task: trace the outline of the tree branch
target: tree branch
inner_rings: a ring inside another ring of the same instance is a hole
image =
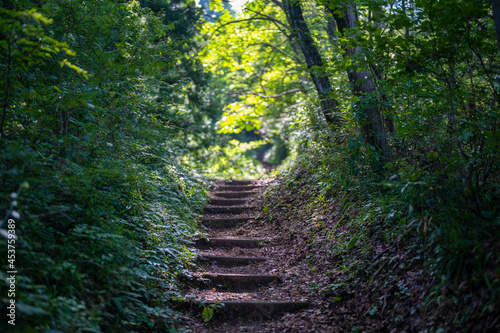
[[[266,19],[271,22],[273,22],[280,25],[286,29],[289,29],[289,26],[282,22],[268,15],[264,14],[261,12],[255,11],[249,8],[246,9],[246,10],[262,17],[263,17],[263,20]],[[255,15],[254,17],[256,17]]]
[[[233,24],[251,21],[260,20],[267,21],[271,21],[271,22],[273,21],[269,19],[264,17],[259,17],[256,16],[245,19],[233,20],[225,23],[221,23],[212,33],[210,37],[210,39],[212,38],[214,34],[220,30],[222,28],[228,25]],[[282,29],[278,27],[278,30],[283,31]]]
[[[258,96],[262,98],[279,98],[285,95],[291,94],[299,92],[306,92],[301,88],[297,88],[299,89],[294,89],[282,92],[282,93],[276,95],[268,96],[263,95],[259,93],[253,92],[251,93],[254,95]]]
[[[269,47],[276,51],[293,60],[297,63],[297,64],[302,65],[303,63],[298,57],[291,55],[280,49],[278,47],[282,45],[288,41],[285,41],[277,45],[273,45],[268,43],[263,42],[259,43],[250,44],[250,46],[257,45],[261,45]]]
[[[227,93],[232,96],[239,96],[243,95],[252,94],[260,97],[263,98],[269,99],[270,98],[279,98],[286,95],[295,93],[300,92],[306,93],[304,92],[306,91],[302,88],[296,88],[298,89],[293,89],[286,91],[283,92],[276,95],[267,96],[256,92],[244,91]]]
[[[283,3],[277,0],[271,0],[271,2],[273,2],[276,6],[280,7],[285,13],[285,9]]]

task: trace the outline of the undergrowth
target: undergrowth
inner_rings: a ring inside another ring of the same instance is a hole
[[[255,179],[262,175],[266,172],[262,164],[250,155],[250,151],[264,144],[264,141],[254,141],[247,143],[236,140],[237,139],[228,140],[227,137],[222,137],[217,141],[222,141],[220,145],[216,144],[206,148],[202,148],[192,152],[183,157],[183,164],[188,165],[194,169],[199,170],[204,176],[216,179]]]
[[[185,245],[197,230],[195,219],[206,198],[205,184],[175,162],[168,150],[150,141],[150,146],[140,142],[148,136],[146,131],[139,135],[122,138],[122,149],[106,147],[101,157],[90,161],[61,160],[56,158],[34,157],[26,162],[17,162],[18,176],[4,181],[7,185],[21,184],[20,190],[4,197],[2,201],[11,203],[7,217],[16,220],[15,231],[17,235],[15,265],[17,269],[16,283],[17,331],[56,329],[60,331],[159,331],[175,326],[176,315],[168,308],[168,302],[178,286],[177,277],[185,273],[184,264],[193,256]],[[1,278],[6,281],[9,262],[6,255],[0,258],[2,267]],[[35,153],[28,147],[14,152],[12,156]],[[2,283],[2,297],[7,297],[8,283]],[[1,236],[0,246],[7,249],[7,239]],[[152,129],[152,122],[147,122],[148,129]],[[5,307],[2,316],[7,319]],[[160,138],[151,136],[151,140]]]
[[[178,316],[168,304],[179,288],[179,277],[186,274],[186,264],[193,255],[188,248],[189,241],[197,231],[196,219],[207,197],[206,184],[202,177],[180,163],[184,128],[177,123],[190,123],[190,119],[173,97],[185,97],[179,84],[165,85],[166,74],[179,59],[180,41],[166,36],[173,28],[164,9],[144,7],[137,1],[45,1],[41,2],[13,1],[0,7],[0,21],[4,38],[0,54],[2,105],[2,119],[0,131],[0,211],[2,219],[0,226],[0,279],[1,311],[0,332],[163,332],[176,329]],[[14,312],[7,308],[15,301]]]
[[[278,223],[292,234],[302,232],[311,244],[311,252],[308,256],[313,267],[315,261],[328,260],[330,269],[320,273],[330,276],[330,285],[313,286],[341,312],[348,308],[355,321],[342,323],[355,331],[397,329],[401,330],[494,331],[498,326],[500,286],[499,229],[498,213],[478,214],[466,190],[452,178],[438,179],[428,172],[417,175],[408,172],[411,166],[397,168],[387,163],[384,172],[367,168],[360,158],[371,159],[367,152],[351,138],[340,141],[327,135],[328,131],[300,131],[295,153],[279,171],[277,184],[268,191],[264,211],[270,222]],[[484,211],[497,212],[498,204],[490,201],[499,193],[484,197],[481,203]],[[492,182],[489,192],[499,191]]]

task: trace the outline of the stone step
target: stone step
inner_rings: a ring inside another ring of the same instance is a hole
[[[260,181],[258,180],[212,180],[215,184],[224,185],[253,185],[258,183]]]
[[[217,192],[217,191],[212,192],[212,193],[215,197],[226,198],[247,198],[252,196],[256,194],[258,194],[258,192],[252,191],[239,192],[231,191],[221,191]]]
[[[209,214],[238,214],[245,213],[253,211],[258,207],[254,206],[230,206],[226,207],[212,206],[208,206],[204,207],[204,213]]]
[[[219,238],[204,238],[200,239],[196,239],[195,246],[199,248],[236,248],[234,247],[241,248],[256,248],[261,246],[268,241],[264,239],[241,239]]]
[[[237,191],[239,192],[252,191],[256,189],[258,189],[262,187],[261,185],[220,185],[216,187],[216,191]]]
[[[237,226],[240,224],[244,223],[253,218],[254,217],[227,217],[225,218],[203,218],[200,223],[206,227],[213,228],[232,228]]]
[[[208,201],[210,205],[219,206],[243,206],[249,201],[246,199],[235,199],[217,198],[212,198]]]
[[[215,265],[223,267],[231,267],[249,265],[249,264],[263,262],[267,260],[266,258],[256,257],[233,257],[219,256],[203,255],[196,260],[202,265],[205,263],[215,264]]]
[[[271,275],[257,275],[235,274],[202,273],[202,277],[209,280],[209,284],[208,288],[215,288],[219,291],[250,291],[259,289],[259,288],[270,284],[276,281],[279,281],[279,277]]]
[[[296,311],[308,308],[310,304],[308,302],[290,301],[222,301],[217,303],[208,301],[203,303],[206,307],[210,306],[214,307],[214,319],[223,319],[228,318],[246,321],[258,322],[270,319],[279,314]],[[203,309],[198,301],[196,308]]]

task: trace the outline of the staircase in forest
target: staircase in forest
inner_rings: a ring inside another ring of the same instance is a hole
[[[252,225],[253,220],[258,212],[255,202],[263,188],[262,181],[256,180],[235,180],[231,181],[214,181],[214,189],[209,203],[205,208],[201,223],[205,227],[208,238],[198,240],[195,245],[199,252],[198,269],[193,274],[197,281],[197,286],[190,292],[198,299],[202,298],[205,310],[204,316],[205,320],[210,319],[210,323],[204,325],[203,331],[218,327],[218,323],[225,322],[233,324],[242,323],[260,323],[282,313],[305,308],[308,303],[290,296],[280,291],[281,280],[279,276],[271,273],[277,265],[267,250],[268,242],[272,237],[268,235],[261,237]],[[213,310],[214,317],[210,318]]]

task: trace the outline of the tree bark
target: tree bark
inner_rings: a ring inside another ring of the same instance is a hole
[[[329,41],[331,46],[334,47],[337,45],[338,37],[335,33],[337,29],[336,26],[335,20],[331,16],[327,16],[327,24],[325,28],[325,30],[328,36]]]
[[[357,112],[361,115],[360,119],[362,136],[367,143],[378,148],[385,154],[387,150],[386,143],[386,138],[383,119],[377,102],[371,98],[375,93],[375,87],[370,77],[368,67],[363,70],[348,69],[347,72],[353,94],[358,97],[358,108]],[[326,8],[332,15],[335,19],[338,30],[343,36],[351,39],[356,36],[356,32],[349,31],[357,26],[358,19],[356,5],[353,3],[348,3],[341,8],[342,15],[338,14],[337,8],[332,8],[327,5]],[[357,67],[356,62],[364,57],[362,48],[360,46],[348,47],[342,46],[344,52],[342,57],[352,59],[355,66],[352,67]]]
[[[390,105],[388,97],[385,90],[378,88],[381,99],[384,102],[385,106],[381,108],[381,113],[384,119],[386,128],[386,133],[396,133],[396,130],[394,120],[394,108]],[[372,76],[376,87],[379,86],[376,80],[382,81],[384,80],[383,73],[379,66],[373,62],[368,65],[374,75]],[[370,19],[372,23],[375,27],[383,29],[384,27],[383,23],[377,20],[376,17],[378,17],[377,12],[373,12]]]
[[[383,107],[381,112],[383,116],[385,124],[386,132],[389,133],[396,133],[396,129],[393,117],[394,117],[394,110],[392,106],[390,106],[388,97],[384,90],[379,89],[380,99],[385,103],[385,107]],[[373,63],[369,65],[372,72],[376,80],[383,81],[383,75],[377,66],[377,65]]]
[[[495,25],[497,41],[498,51],[500,57],[500,0],[491,0]]]
[[[330,97],[329,93],[333,90],[328,76],[324,73],[323,66],[323,60],[316,46],[303,16],[301,5],[298,0],[284,0],[284,8],[292,31],[292,35],[294,39],[298,44],[304,56],[308,70],[320,99],[322,111],[328,124],[339,126],[341,120],[339,113],[339,104],[337,100]]]

